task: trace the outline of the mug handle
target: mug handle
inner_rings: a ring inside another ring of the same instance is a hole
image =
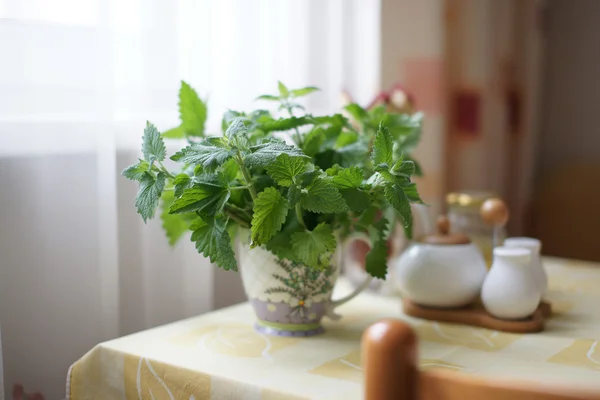
[[[367,275],[366,279],[351,293],[337,300],[333,300],[331,301],[326,314],[330,319],[335,320],[339,320],[341,317],[341,315],[335,313],[335,309],[353,299],[368,287],[373,279],[372,275]],[[369,237],[365,234],[360,232],[356,232],[350,236],[345,240],[345,244],[351,240],[358,240],[368,245],[369,249],[372,247],[371,241]],[[346,247],[344,244],[344,248]]]

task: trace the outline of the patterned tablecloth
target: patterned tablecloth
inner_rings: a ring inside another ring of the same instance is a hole
[[[325,334],[310,338],[269,337],[253,331],[254,314],[247,303],[100,344],[75,363],[70,370],[67,384],[68,398],[73,400],[142,399],[179,399],[183,400],[218,399],[362,399],[360,355],[360,336],[367,326],[383,317],[394,317],[408,321],[417,330],[420,341],[420,364],[422,369],[443,368],[474,374],[516,377],[520,379],[571,383],[600,390],[600,265],[568,260],[545,258],[545,264],[550,280],[550,291],[546,298],[552,302],[555,313],[547,322],[545,331],[538,334],[511,334],[482,329],[418,320],[401,314],[400,300],[365,293],[339,309],[344,318],[339,322],[327,322]],[[349,290],[348,285],[341,281],[338,293]]]

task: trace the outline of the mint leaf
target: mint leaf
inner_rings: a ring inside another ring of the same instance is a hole
[[[249,130],[257,128],[256,127],[256,125],[262,123],[273,120],[273,118],[268,110],[263,110],[259,109],[251,112],[248,116],[248,117],[252,123],[249,128]]]
[[[256,98],[256,100],[261,100],[274,101],[278,101],[281,99],[277,96],[271,95],[261,95]]]
[[[189,188],[191,186],[192,182],[190,176],[184,173],[180,174],[178,174],[175,178],[173,182],[174,186],[174,193],[175,197],[180,197],[185,189]]]
[[[185,137],[185,131],[182,126],[179,126],[162,133],[162,137],[168,139],[180,139]]]
[[[355,188],[341,189],[340,193],[344,199],[350,210],[356,212],[361,212],[368,208],[371,204],[369,196],[364,192],[359,189]]]
[[[240,228],[237,222],[231,219],[230,219],[227,224],[227,232],[230,237],[230,241],[235,244],[235,240],[237,235]]]
[[[227,110],[224,114],[222,118],[221,127],[223,132],[227,132],[226,131],[230,125],[237,117],[241,117],[246,115],[244,113],[232,110]]]
[[[387,114],[384,120],[384,124],[389,127],[392,135],[397,138],[401,150],[407,153],[411,153],[416,147],[420,141],[423,119],[423,113],[416,113],[414,114]]]
[[[321,129],[325,138],[325,139],[320,150],[321,151],[335,148],[335,144],[340,134],[341,134],[342,126],[334,124],[329,126],[321,125],[316,128]]]
[[[205,221],[198,217],[197,219],[193,220],[190,224],[189,228],[192,232],[198,229],[207,225],[207,224]]]
[[[340,169],[337,173],[332,179],[334,186],[339,189],[358,188],[361,184],[363,180],[363,174],[361,168],[354,166],[344,169]]]
[[[184,233],[188,231],[189,225],[188,221],[186,219],[184,214],[176,215],[168,213],[169,208],[175,199],[174,191],[164,191],[162,195],[162,201],[161,205],[162,211],[160,216],[162,221],[162,226],[170,245],[174,246]],[[192,218],[196,214],[191,214]]]
[[[238,164],[236,163],[234,159],[231,158],[223,164],[220,168],[220,170],[224,177],[227,182],[230,183],[235,180],[238,176],[240,172]]]
[[[349,167],[355,165],[363,166],[368,158],[368,145],[365,141],[359,140],[358,141],[340,148],[336,150],[334,160],[334,162],[339,164],[344,167]]]
[[[376,278],[385,279],[387,272],[387,263],[388,253],[387,238],[386,234],[387,230],[388,222],[386,218],[381,218],[373,225],[374,233],[371,237],[373,245],[366,258],[366,269],[369,274]]]
[[[227,231],[224,218],[208,219],[205,224],[199,224],[192,233],[191,240],[196,243],[196,247],[198,251],[219,267],[224,269],[237,271],[237,264],[231,243],[231,239]]]
[[[295,178],[306,170],[306,160],[298,157],[291,157],[284,153],[276,157],[276,161],[266,166],[267,173],[281,186],[288,187],[295,181]]]
[[[319,127],[316,127],[309,132],[304,138],[302,149],[303,149],[304,153],[312,157],[316,154],[322,150],[322,146],[325,140],[325,136],[323,128]]]
[[[347,211],[348,207],[341,195],[332,182],[324,178],[318,178],[302,192],[300,203],[303,208],[309,211],[317,213],[334,213]]]
[[[209,142],[204,142],[207,144],[195,143],[182,149],[171,157],[172,160],[189,164],[202,165],[203,169],[209,172],[213,171],[232,157],[233,153],[230,149],[209,144]],[[213,143],[217,143],[215,140]]]
[[[350,129],[354,129],[350,123],[347,118],[340,114],[334,114],[332,115],[318,116],[314,116],[310,117],[313,123],[317,125],[327,125],[330,127],[336,127],[340,129],[343,127]]]
[[[393,184],[389,184],[385,187],[384,192],[386,198],[396,211],[400,218],[407,238],[412,238],[412,214],[409,200],[402,187],[398,182]]]
[[[122,171],[122,175],[128,179],[136,181],[141,181],[144,176],[146,172],[150,170],[150,165],[144,160],[139,160],[139,162],[130,166],[126,168]]]
[[[380,239],[373,244],[373,246],[369,252],[366,257],[366,271],[371,275],[376,278],[385,279],[387,274],[387,265],[388,249],[386,241]]]
[[[188,84],[184,81],[181,81],[181,87],[179,93],[179,106],[180,118],[182,122],[182,127],[185,133],[189,136],[204,136],[205,124],[207,116],[207,109],[206,105],[199,97],[195,90]]]
[[[387,127],[391,122],[387,118],[390,114],[388,113],[384,104],[379,104],[374,107],[368,110],[369,117],[368,123],[372,127],[377,127],[382,120]]]
[[[377,165],[382,164],[392,165],[393,161],[393,139],[387,128],[380,124],[378,131],[377,131],[373,145],[372,155],[372,159],[373,165]]]
[[[299,175],[297,181],[299,182],[302,187],[306,187],[313,183],[317,177],[321,176],[321,171],[317,169],[307,171]]]
[[[392,174],[398,176],[402,176],[408,178],[415,174],[415,166],[414,162],[410,161],[405,161],[401,159],[395,163],[391,170]]]
[[[287,195],[287,199],[290,206],[291,207],[295,207],[298,202],[299,202],[301,198],[302,192],[300,187],[296,185],[293,185],[289,187]]]
[[[166,148],[164,144],[163,140],[159,132],[155,126],[149,122],[147,122],[144,132],[142,148],[144,159],[151,165],[155,160],[159,161],[163,161],[166,156]]]
[[[374,174],[370,176],[366,183],[367,186],[372,187],[384,186],[386,183],[386,179],[380,174],[382,173],[374,173]]]
[[[273,238],[266,243],[265,247],[279,258],[282,259],[286,259],[292,261],[300,262],[300,261],[294,252],[290,244],[292,235],[295,233],[305,231],[300,226],[294,214],[290,213],[288,216],[287,220],[282,229],[273,236]]]
[[[298,89],[291,90],[291,94],[295,97],[299,97],[307,95],[316,91],[319,91],[320,89],[316,87],[308,86],[310,87],[306,87]]]
[[[259,129],[265,132],[285,131],[300,127],[306,125],[312,124],[311,118],[307,117],[288,117],[290,118],[270,119],[257,125]]]
[[[244,122],[244,118],[240,117],[236,117],[231,123],[225,132],[225,136],[230,140],[236,137],[241,136],[247,136],[248,130]]]
[[[401,184],[403,190],[405,194],[408,198],[411,203],[414,203],[425,204],[420,197],[418,193],[417,188],[415,183],[408,183],[404,184]]]
[[[339,148],[355,143],[358,139],[358,134],[355,132],[352,132],[344,131],[340,133],[336,139],[335,144],[335,148]]]
[[[380,208],[378,208],[375,204],[364,211],[359,218],[358,223],[360,225],[366,226],[371,225],[374,223],[380,212]]]
[[[267,165],[273,163],[280,154],[286,154],[291,157],[299,157],[307,160],[311,158],[307,156],[299,149],[288,145],[281,141],[272,138],[270,141],[254,146],[250,147],[251,153],[245,156],[244,163],[249,168],[257,166],[265,167]]]
[[[339,172],[343,170],[344,169],[337,164],[336,164],[326,170],[327,177],[328,176],[336,176]]]
[[[356,103],[352,103],[343,108],[356,120],[360,122],[362,122],[366,121],[369,117],[367,111],[357,104]]]
[[[414,159],[410,157],[406,157],[407,160],[413,162],[415,166],[415,169],[414,176],[421,177],[423,176],[423,173],[421,165]]]
[[[165,185],[165,176],[163,172],[159,173],[155,179],[150,173],[146,172],[140,181],[140,186],[136,198],[135,205],[139,214],[140,213],[145,223],[149,219],[153,218]]]
[[[219,214],[222,210],[230,195],[230,191],[223,175],[206,176],[205,179],[195,183],[193,187],[184,190],[180,198],[176,199],[170,207],[169,212],[175,214],[199,211],[202,215],[211,216]]]
[[[306,231],[294,233],[291,238],[291,243],[293,251],[302,263],[309,267],[322,270],[329,266],[331,257],[335,251],[336,245],[336,239],[330,226],[325,223],[320,223],[311,231]]]
[[[374,171],[379,173],[384,179],[385,180],[389,182],[395,182],[397,178],[391,173],[390,173],[388,164],[384,163],[374,166]]]
[[[280,81],[278,81],[278,87],[280,95],[281,98],[285,98],[289,97],[289,93],[290,95],[288,88]]]
[[[405,152],[409,154],[413,152],[419,144],[420,140],[420,131],[416,131],[416,133],[408,136],[402,139],[402,138],[398,140],[398,145],[397,147],[398,151]]]
[[[227,148],[228,146],[227,140],[224,137],[220,136],[209,136],[205,138],[205,140],[201,144],[215,146],[221,148]]]
[[[263,192],[259,193],[257,198],[254,203],[253,212],[253,216],[251,224],[252,239],[251,248],[267,243],[280,229],[285,220],[289,209],[289,204],[286,199],[282,197],[279,191],[273,187],[268,187]]]

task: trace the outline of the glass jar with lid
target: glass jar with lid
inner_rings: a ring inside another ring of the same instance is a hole
[[[494,193],[481,191],[461,191],[450,193],[446,196],[447,213],[453,231],[462,233],[468,235],[474,243],[478,246],[484,257],[488,266],[491,266],[493,255],[493,240],[494,228],[490,225],[485,223],[480,215],[480,210],[483,203],[488,199],[495,197]],[[501,244],[505,236],[503,229],[498,238]]]

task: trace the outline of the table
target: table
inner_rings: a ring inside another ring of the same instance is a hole
[[[546,298],[552,302],[555,314],[547,323],[545,332],[535,334],[510,334],[483,329],[418,320],[401,314],[400,299],[365,293],[341,308],[342,321],[326,323],[326,334],[310,338],[267,337],[253,330],[254,315],[249,304],[242,304],[100,344],[73,365],[70,370],[67,383],[68,399],[158,399],[211,400],[257,399],[303,399],[346,400],[362,398],[362,376],[360,364],[360,337],[365,328],[381,318],[390,317],[402,319],[410,323],[418,333],[421,369],[442,368],[474,374],[499,376],[554,383],[566,382],[593,390],[600,390],[600,264],[544,257],[545,266],[549,274],[549,292]],[[350,291],[347,283],[342,281],[337,291]]]

